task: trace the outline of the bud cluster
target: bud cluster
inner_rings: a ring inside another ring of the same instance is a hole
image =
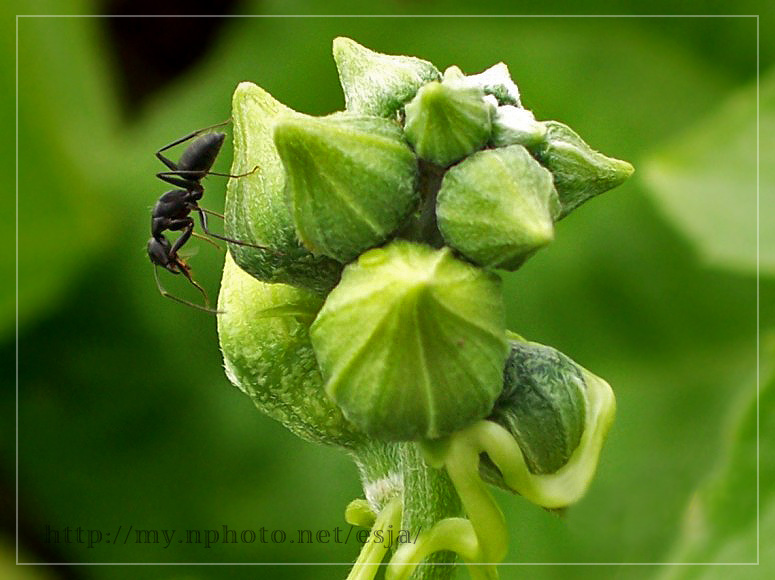
[[[227,235],[265,248],[232,245],[221,292],[219,332],[228,374],[264,410],[307,438],[355,449],[364,441],[440,441],[485,418],[510,432],[532,474],[553,474],[573,459],[589,426],[585,371],[553,349],[518,340],[506,330],[501,282],[494,269],[515,270],[554,238],[555,223],[589,199],[624,182],[633,171],[628,163],[599,154],[563,123],[537,120],[526,108],[506,65],[501,62],[478,74],[466,75],[454,65],[442,73],[431,63],[417,58],[378,54],[346,38],[334,39],[334,52],[347,110],[319,118],[295,112],[252,83],[240,83],[232,99],[235,143],[233,174],[251,174],[230,180],[226,206]],[[482,473],[490,482],[506,486],[496,465],[483,460]]]

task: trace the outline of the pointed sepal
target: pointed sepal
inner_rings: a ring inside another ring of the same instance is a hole
[[[298,242],[290,210],[284,196],[285,172],[273,141],[274,124],[277,118],[293,111],[275,99],[268,93],[253,83],[245,82],[239,84],[233,96],[234,156],[231,173],[235,175],[248,174],[230,179],[227,188],[225,215],[226,234],[236,240],[265,247],[266,249],[234,244],[229,245],[230,253],[241,268],[259,280],[275,283],[283,283],[310,289],[321,294],[331,289],[338,281],[342,267],[339,263],[325,256],[315,256]]]
[[[557,220],[563,218],[576,208],[590,199],[621,184],[632,175],[634,168],[628,162],[606,156],[594,150],[576,133],[564,124],[548,120],[545,124],[547,131],[545,142],[536,149],[536,155],[540,162],[552,172],[562,208]]]
[[[491,123],[492,105],[484,100],[484,94],[480,88],[466,86],[455,80],[446,80],[442,83],[434,82],[424,85],[410,103],[406,105],[405,131],[407,139],[414,148],[419,158],[441,166],[448,166],[486,145],[491,133]]]
[[[413,98],[419,88],[425,84],[440,78],[440,73],[431,63],[415,57],[387,55],[375,52],[346,37],[339,37],[333,40],[333,52],[346,102],[346,110],[356,113],[386,117],[392,117],[407,102]]]

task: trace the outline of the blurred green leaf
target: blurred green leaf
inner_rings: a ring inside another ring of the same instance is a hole
[[[761,566],[735,568],[735,578],[759,578],[775,576],[775,544],[771,541],[775,530],[775,452],[769,442],[775,441],[775,376],[772,367],[763,372],[764,381],[757,397],[747,394],[744,412],[739,416],[731,434],[729,447],[711,478],[703,484],[692,498],[685,517],[683,533],[668,561],[673,562],[718,563],[754,563],[758,560],[757,543],[761,539]],[[728,578],[730,571],[724,567],[705,566],[701,567],[671,567],[658,576],[663,580]],[[775,355],[775,334],[766,350],[765,366],[770,367]],[[765,442],[761,446],[757,464],[758,442]],[[757,475],[760,486],[757,490]],[[757,523],[757,510],[760,519]]]
[[[651,157],[644,167],[645,179],[653,195],[667,215],[691,240],[703,258],[712,264],[735,270],[756,271],[757,259],[757,120],[759,124],[760,151],[772,151],[775,147],[775,71],[771,71],[761,82],[759,118],[757,114],[756,86],[749,86],[733,96],[715,113]],[[759,255],[762,274],[775,275],[775,222],[772,218],[775,207],[775,165],[763,162],[760,166],[760,238]]]
[[[103,59],[97,19],[19,17],[18,22],[18,137],[19,319],[22,324],[57,306],[74,279],[95,254],[102,251],[110,233],[115,231],[115,217],[101,201],[101,187],[110,183],[104,175],[121,171],[122,163],[116,144],[118,120],[107,60]],[[9,331],[14,320],[12,288],[7,287],[0,297],[0,333]],[[84,2],[70,2],[72,10],[84,9]],[[56,4],[49,3],[50,13],[56,12]]]

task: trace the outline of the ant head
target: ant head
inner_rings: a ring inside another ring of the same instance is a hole
[[[176,256],[170,256],[171,246],[168,240],[163,236],[159,238],[153,237],[149,239],[147,246],[147,251],[151,262],[156,265],[161,266],[173,273],[178,273],[178,260]]]

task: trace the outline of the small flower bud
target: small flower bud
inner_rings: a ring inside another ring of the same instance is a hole
[[[274,140],[287,174],[287,193],[298,235],[304,245],[316,254],[323,254],[344,263],[349,262],[365,250],[384,242],[414,210],[420,198],[414,187],[417,174],[417,161],[403,138],[400,127],[393,121],[377,117],[354,115],[344,113],[320,118],[297,114],[283,117],[275,125]]]
[[[634,169],[629,163],[606,156],[592,149],[572,130],[564,124],[553,121],[544,122],[547,129],[547,134],[544,142],[536,151],[538,160],[552,172],[562,208],[557,220],[562,218],[589,199],[619,185],[632,175]]]
[[[553,187],[551,174],[537,163],[522,145],[512,146],[478,152],[448,170],[444,176],[437,200],[438,227],[447,243],[471,260],[483,266],[513,270],[519,267],[530,255],[553,239],[553,216],[558,208],[557,195]]]
[[[452,81],[460,81],[465,78],[465,76],[461,69],[457,65],[453,65],[444,70],[442,77],[442,80],[447,82]]]
[[[546,136],[546,128],[543,123],[536,121],[532,113],[525,109],[510,105],[497,107],[494,114],[491,143],[497,147],[501,147],[516,144],[523,145],[529,147],[542,143]]]
[[[229,245],[230,252],[239,266],[257,279],[268,282],[279,282],[310,289],[322,294],[331,289],[338,281],[342,267],[339,263],[325,256],[314,256],[298,242],[290,210],[284,196],[285,172],[272,138],[274,124],[276,117],[293,112],[255,84],[244,82],[237,87],[233,97],[234,157],[231,174],[249,174],[229,180],[226,199],[225,224],[227,235],[234,239],[268,248],[264,249],[234,244]]]
[[[468,87],[455,80],[446,80],[442,83],[434,82],[427,84],[420,89],[415,97],[405,108],[406,115],[405,128],[406,136],[420,158],[442,166],[447,166],[484,146],[491,135],[491,105],[483,99],[483,91],[477,87]]]
[[[386,55],[372,51],[348,38],[340,37],[333,40],[333,52],[348,111],[361,114],[391,117],[407,102],[413,98],[418,89],[426,83],[440,78],[440,73],[431,63],[414,57]]]
[[[529,473],[540,475],[559,474],[557,479],[551,485],[553,495],[562,494],[563,489],[570,496],[579,496],[587,486],[595,470],[601,448],[615,413],[615,400],[608,384],[553,348],[519,339],[511,335],[509,355],[505,366],[503,390],[488,419],[499,424],[510,432],[520,449]],[[480,465],[480,474],[490,483],[510,490],[497,467],[485,454]],[[560,470],[565,474],[559,478]]]
[[[227,253],[217,308],[223,311],[218,317],[218,332],[226,373],[230,381],[251,398],[259,410],[280,422],[297,435],[311,441],[351,448],[358,446],[364,439],[363,434],[344,418],[338,407],[325,395],[322,379],[309,338],[309,327],[323,300],[309,291],[282,284],[269,284],[258,281],[239,268]]]
[[[505,427],[513,434],[522,450],[531,473],[552,473],[564,465],[580,442],[584,427],[586,405],[584,395],[585,385],[581,368],[567,357],[553,348],[530,342],[511,341],[511,348],[504,372],[504,387],[489,418]]]
[[[371,250],[345,268],[340,284],[331,292],[311,328],[312,342],[326,382],[326,391],[341,408],[345,416],[366,433],[385,440],[408,440],[436,438],[450,433],[488,414],[502,386],[502,372],[507,350],[500,280],[493,274],[456,259],[448,248],[439,250],[406,241],[396,241],[385,247]]]

